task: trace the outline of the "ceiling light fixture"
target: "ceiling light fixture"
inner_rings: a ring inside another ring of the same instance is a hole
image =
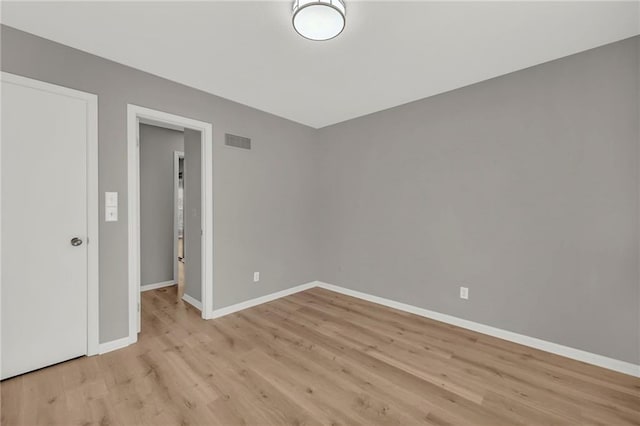
[[[343,0],[295,0],[293,4],[293,16],[292,20],[294,28],[300,35],[308,39],[316,41],[322,41],[331,39],[339,35],[344,29],[346,22],[346,8]]]

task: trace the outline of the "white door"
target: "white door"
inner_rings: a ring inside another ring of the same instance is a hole
[[[2,144],[1,148],[2,258],[2,335],[2,379],[87,354],[88,308],[87,236],[88,232],[87,185],[88,101],[51,91],[8,81],[2,76]]]

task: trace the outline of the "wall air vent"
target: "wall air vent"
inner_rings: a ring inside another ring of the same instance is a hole
[[[244,149],[251,150],[251,139],[249,138],[239,136],[230,134],[225,134],[225,145],[227,146]]]

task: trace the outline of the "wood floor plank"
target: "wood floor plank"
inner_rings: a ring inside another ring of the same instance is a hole
[[[604,369],[319,288],[315,288],[210,321],[203,321],[198,310],[178,299],[175,286],[142,293],[142,330],[136,345],[99,356],[83,357],[1,382],[1,425],[228,425],[497,425],[640,425],[640,379]]]
[[[343,404],[341,412],[348,412],[357,417],[357,423],[369,424],[373,423],[405,424],[411,421],[411,417],[406,417],[405,413],[411,412],[416,416],[423,416],[427,414],[418,407],[399,403],[393,404],[391,395],[380,389],[372,389],[368,384],[368,378],[357,377],[352,374],[345,376],[346,368],[330,353],[321,353],[313,343],[293,335],[275,325],[252,316],[249,312],[242,316],[253,329],[263,330],[263,335],[256,336],[269,351],[254,352],[248,356],[255,358],[265,354],[261,359],[265,365],[279,365],[270,371],[274,379],[287,378],[292,382],[296,382],[301,396],[319,401],[318,406],[323,407],[333,401],[339,401]]]
[[[410,389],[414,393],[428,396],[430,406],[443,408],[449,415],[465,417],[475,420],[476,424],[485,424],[504,425],[511,424],[499,416],[490,414],[480,405],[474,403],[430,381],[412,374],[402,369],[379,360],[363,351],[346,339],[342,339],[332,335],[323,333],[321,329],[306,326],[295,319],[281,317],[279,327],[305,337],[321,349],[331,352],[333,356],[360,368],[364,367],[368,371],[385,377],[392,382],[400,386]],[[271,316],[279,316],[271,312]]]

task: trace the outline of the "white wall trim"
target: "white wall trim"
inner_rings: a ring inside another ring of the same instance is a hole
[[[640,365],[634,364],[581,350],[509,331],[444,314],[411,305],[356,291],[323,282],[316,282],[316,286],[332,291],[361,299],[449,324],[516,343],[576,360],[640,378]]]
[[[122,338],[99,344],[99,353],[100,355],[116,350],[121,349],[130,345],[133,343],[129,337]]]
[[[211,318],[217,318],[236,312],[262,304],[299,292],[304,291],[317,286],[317,282],[316,281],[304,284],[256,298],[225,307],[214,310]]]
[[[88,130],[87,161],[87,199],[88,205],[87,220],[88,232],[87,236],[88,258],[88,291],[87,295],[88,333],[88,355],[96,355],[99,351],[99,319],[100,315],[99,296],[99,223],[100,219],[99,206],[100,195],[99,190],[99,180],[98,171],[99,167],[98,146],[98,96],[86,94],[89,98],[87,105]]]
[[[142,117],[141,119],[140,117],[140,123],[150,125],[167,129],[172,130],[183,132],[185,127],[165,122],[146,118]]]
[[[191,296],[185,293],[182,297],[182,300],[187,303],[198,309],[198,310],[202,311],[202,303]]]
[[[143,292],[157,289],[171,286],[176,285],[176,281],[170,280],[169,281],[147,284],[143,285],[140,287],[140,291]]]
[[[98,99],[97,95],[9,73],[1,72],[2,81],[37,89],[78,99],[86,102],[87,126],[87,231],[86,239],[87,247],[87,355],[96,355],[99,351],[99,216],[98,161]]]
[[[140,217],[139,194],[140,187],[139,164],[139,121],[151,122],[161,125],[174,126],[196,130],[201,132],[201,143],[202,179],[201,189],[202,243],[202,296],[203,304],[202,315],[204,319],[210,318],[213,310],[213,161],[213,141],[212,124],[168,113],[131,104],[127,104],[127,111],[128,181],[128,244],[129,320],[129,337],[133,342],[137,341],[137,334],[139,329],[140,265]]]

